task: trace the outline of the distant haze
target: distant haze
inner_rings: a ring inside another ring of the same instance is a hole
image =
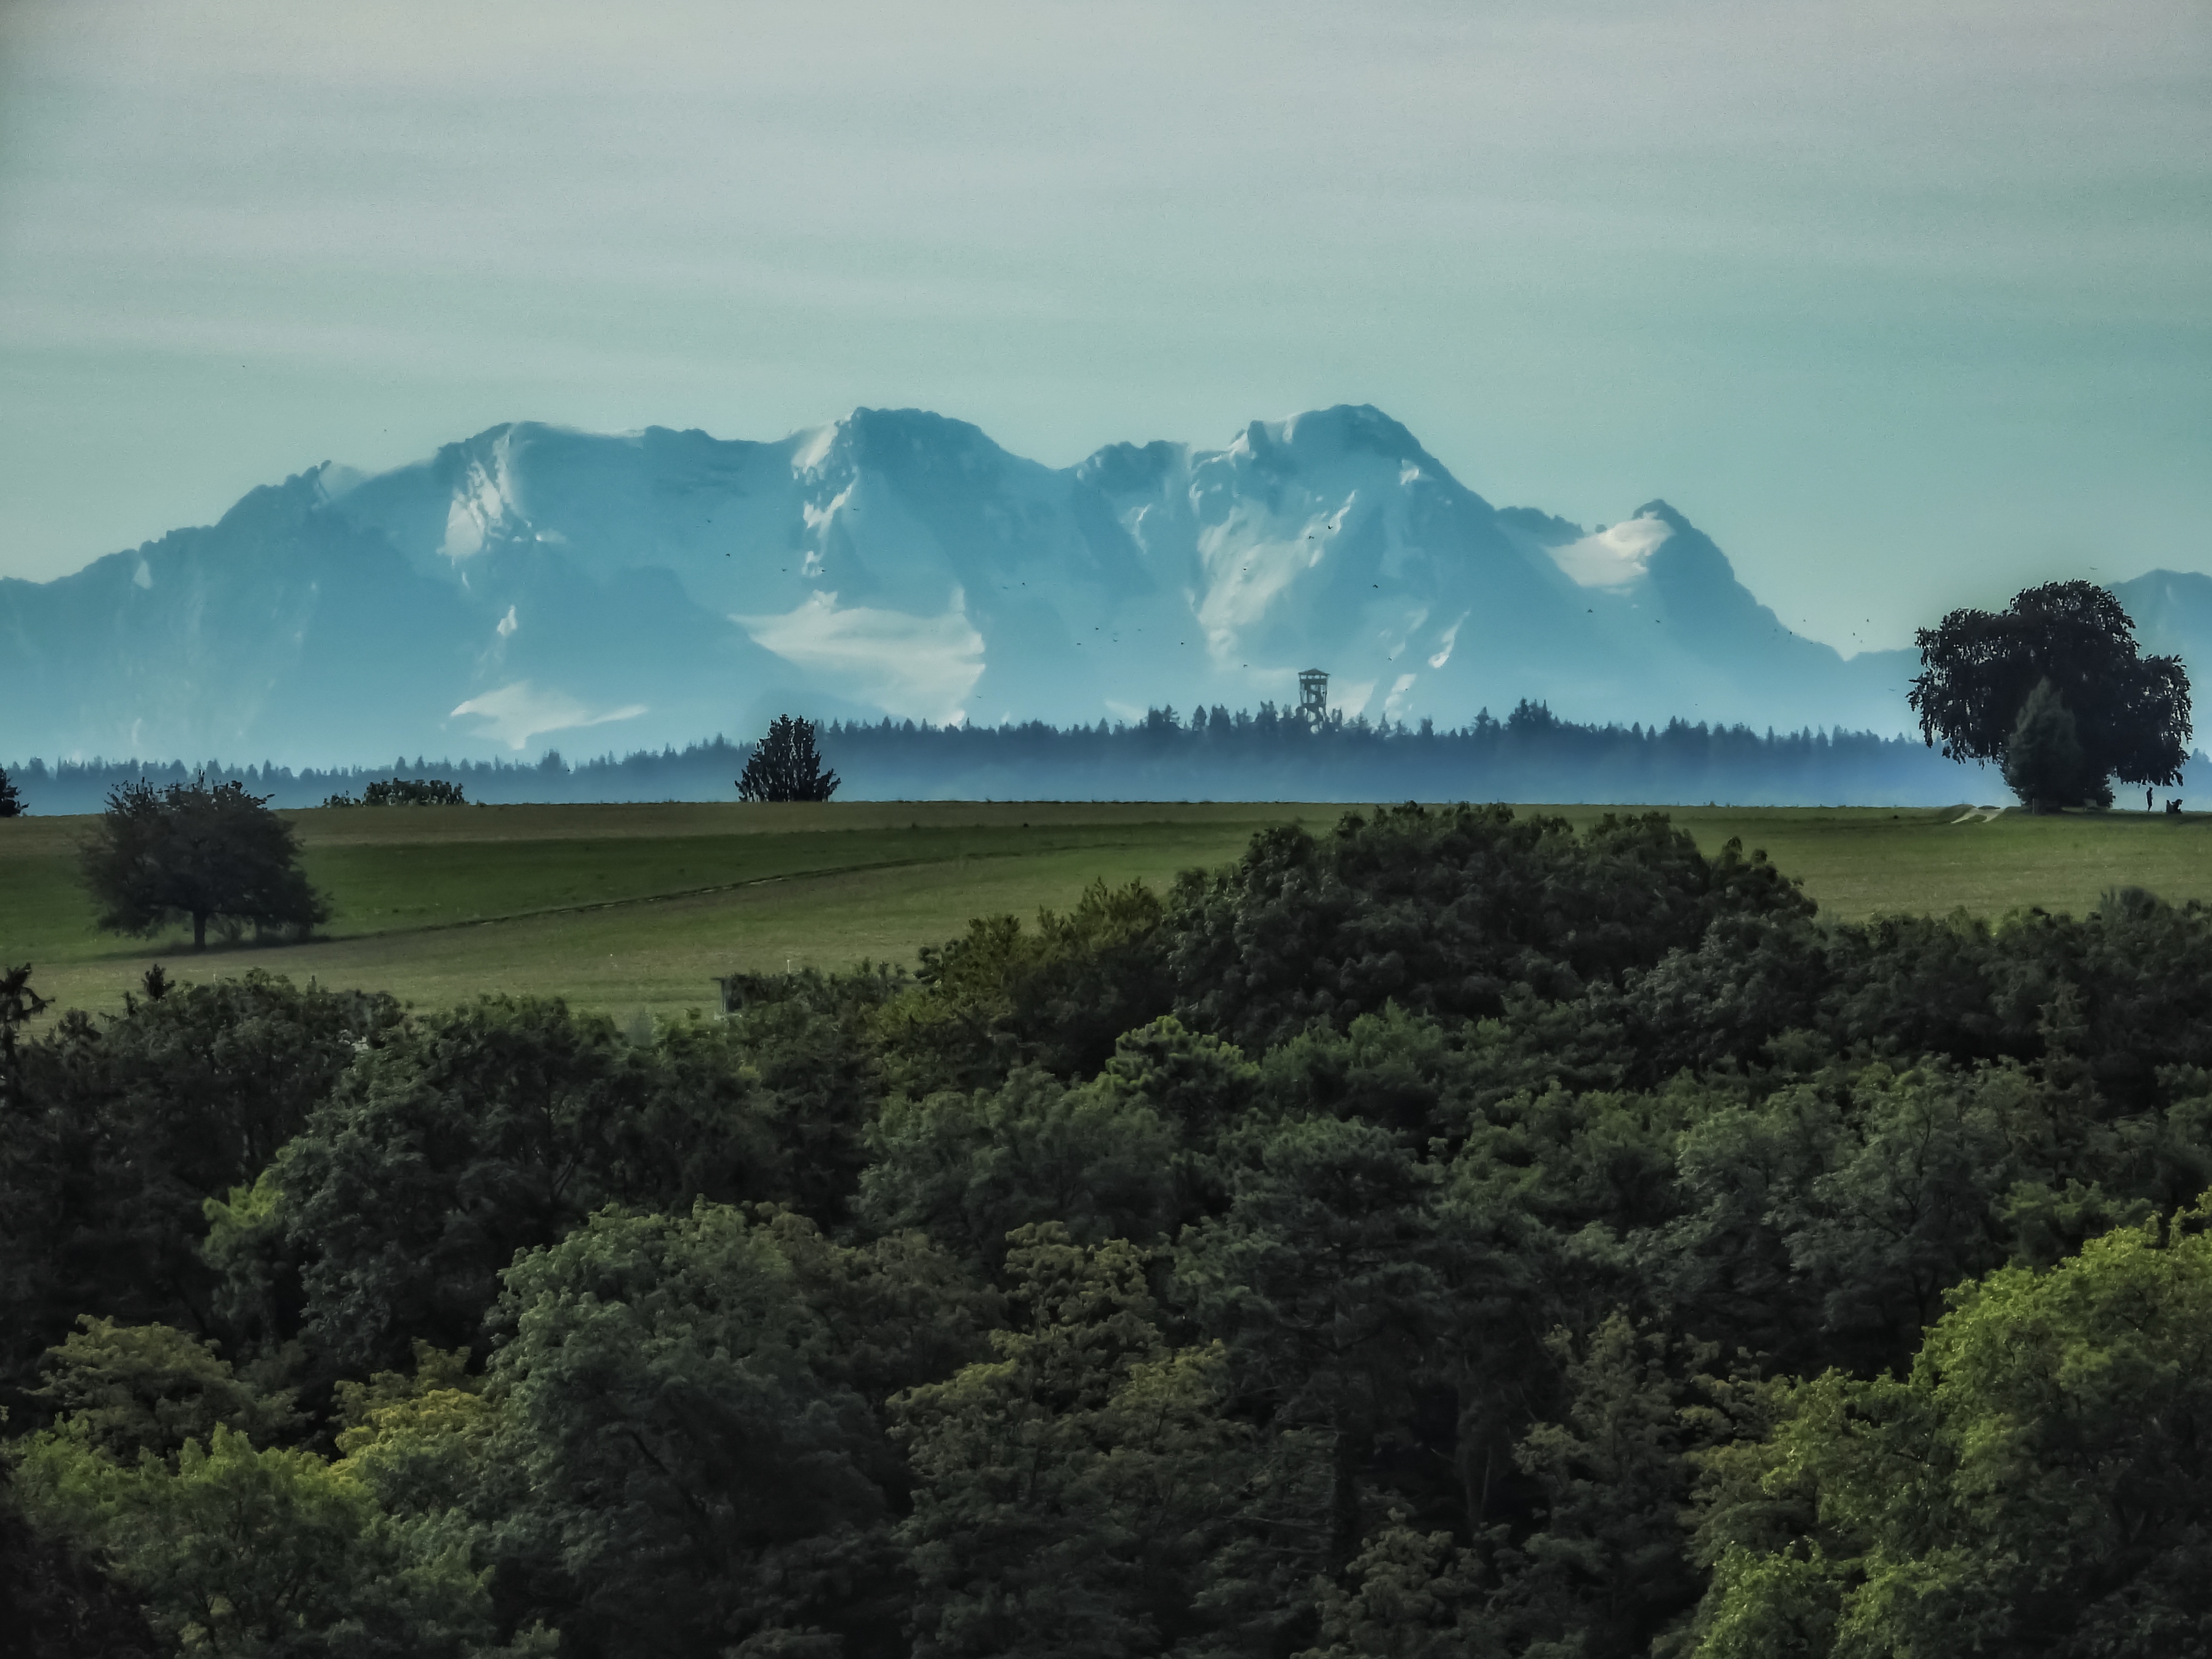
[[[1716,542],[1662,500],[1592,527],[1529,507],[1498,507],[1463,485],[1408,429],[1372,406],[1342,406],[1246,426],[1222,446],[1117,443],[1062,469],[1011,453],[975,425],[928,411],[862,410],[775,441],[725,441],[693,429],[598,435],[536,423],[501,425],[380,476],[327,465],[249,492],[211,527],[185,528],[45,585],[0,578],[0,704],[15,755],[255,758],[321,766],[412,753],[457,757],[643,748],[756,732],[776,712],[939,724],[1139,721],[1151,708],[1295,706],[1304,669],[1327,671],[1330,706],[1350,717],[1453,728],[1531,699],[1571,720],[1903,731],[1911,653],[1839,653],[1792,632],[1742,584]],[[2212,577],[2164,571],[2122,587],[2153,645],[2206,663]]]
[[[1251,417],[1362,401],[1389,410],[1472,489],[1595,525],[1661,494],[1717,538],[1784,623],[1844,650],[1905,644],[1916,623],[2047,577],[2212,565],[2212,15],[2199,0],[1869,0],[1869,3],[379,3],[310,9],[252,0],[15,0],[0,18],[0,574],[44,579],[223,509],[252,486],[332,458],[376,472],[464,434],[525,416],[602,432],[659,423],[738,438],[790,431],[860,404],[957,410],[1015,452],[1060,466],[1124,437],[1218,444]]]

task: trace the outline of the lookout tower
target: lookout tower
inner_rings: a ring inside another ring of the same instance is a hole
[[[1325,720],[1328,710],[1327,694],[1328,673],[1323,669],[1310,668],[1300,672],[1298,678],[1300,694],[1299,715],[1310,726],[1318,726]]]

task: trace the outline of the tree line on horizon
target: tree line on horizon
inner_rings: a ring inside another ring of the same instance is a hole
[[[819,721],[815,727],[823,757],[843,774],[843,799],[1441,799],[1482,796],[1634,804],[1691,800],[1753,805],[1947,804],[1999,787],[1997,778],[1950,762],[1913,738],[1854,732],[1774,733],[1687,722],[1597,726],[1561,720],[1541,704],[1522,703],[1501,720],[1486,714],[1455,731],[1334,716],[1317,728],[1265,702],[1257,711],[1152,709],[1141,719],[1062,728],[1038,721],[986,727],[899,720]],[[556,750],[535,761],[444,761],[401,756],[383,766],[325,769],[220,763],[27,760],[9,769],[28,810],[48,814],[98,811],[112,788],[132,782],[237,781],[284,809],[319,805],[390,779],[444,782],[483,802],[727,799],[751,747],[719,736],[698,744],[568,761]]]

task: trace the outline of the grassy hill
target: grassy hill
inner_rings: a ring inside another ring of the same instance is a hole
[[[335,902],[325,939],[285,948],[216,947],[197,957],[182,932],[146,942],[100,935],[75,875],[74,848],[92,819],[33,817],[0,823],[0,961],[36,963],[35,985],[64,1006],[111,1009],[156,959],[188,979],[258,967],[327,983],[386,988],[421,1005],[447,1004],[486,991],[551,993],[625,1018],[706,1005],[714,974],[910,957],[979,915],[1067,905],[1091,878],[1166,884],[1180,869],[1230,860],[1260,827],[1289,821],[1323,829],[1344,809],[1326,805],[931,802],[784,806],[698,804],[317,810],[293,812],[311,877]],[[1671,809],[1710,854],[1734,836],[1768,853],[1836,918],[1963,908],[1991,917],[2028,904],[2080,912],[2110,886],[2139,884],[2170,899],[2212,898],[2212,819],[2124,813],[1955,823],[1963,810],[1707,808]],[[1553,810],[1582,824],[1606,809],[1572,806]]]

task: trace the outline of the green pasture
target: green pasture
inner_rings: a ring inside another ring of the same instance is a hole
[[[717,973],[911,958],[918,946],[953,935],[975,915],[1066,906],[1091,878],[1166,884],[1180,869],[1230,860],[1260,827],[1294,820],[1322,829],[1346,809],[1315,805],[932,802],[775,806],[724,804],[318,810],[293,812],[308,871],[335,905],[326,935],[304,945],[214,947],[195,957],[183,933],[145,941],[100,934],[75,874],[74,848],[93,820],[34,817],[0,822],[0,962],[36,963],[35,984],[61,1006],[112,1009],[156,959],[185,978],[260,968],[331,984],[384,988],[420,1006],[446,1005],[488,991],[549,993],[627,1018],[702,1006]],[[1965,910],[1993,917],[2027,905],[2079,913],[2114,885],[2141,885],[2171,899],[2212,898],[2212,817],[2111,813],[1955,822],[1964,810],[1672,808],[1709,854],[1737,836],[1802,880],[1826,915],[1850,920],[1880,913]],[[1587,823],[1607,808],[1544,808]]]

